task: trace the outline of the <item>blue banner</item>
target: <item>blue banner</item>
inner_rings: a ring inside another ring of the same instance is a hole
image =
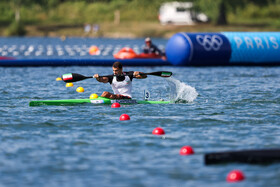
[[[226,65],[229,61],[231,54],[231,49],[230,44],[227,38],[223,35],[219,33],[188,33],[187,35],[189,38],[192,44],[193,48],[192,56],[190,60],[190,65],[194,64],[197,65],[217,65],[221,64],[222,65]]]
[[[227,37],[231,44],[232,54],[230,60],[231,63],[248,62],[260,63],[265,62],[280,62],[280,32],[222,32]]]
[[[177,33],[169,40],[166,46],[166,51],[167,59],[174,65],[193,65],[197,66],[204,65],[227,65],[229,61],[231,54],[231,47],[229,42],[227,38],[223,35],[219,33]]]

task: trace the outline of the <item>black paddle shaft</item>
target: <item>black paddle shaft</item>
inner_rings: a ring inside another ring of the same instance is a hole
[[[68,73],[70,74],[66,74],[62,75],[62,80],[65,82],[75,82],[90,78],[93,78],[93,76],[85,76],[80,74],[74,73]],[[140,75],[153,75],[155,76],[166,77],[164,78],[172,76],[172,72],[166,71],[157,71],[159,72],[144,73],[140,73]],[[101,77],[108,77],[113,75],[106,75],[104,76],[98,76]]]

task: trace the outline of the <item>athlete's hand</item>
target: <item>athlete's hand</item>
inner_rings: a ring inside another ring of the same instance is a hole
[[[133,75],[135,78],[141,78],[140,72],[139,71],[135,71]]]
[[[100,79],[99,74],[96,74],[92,77],[96,78],[97,81],[101,80]]]
[[[147,75],[140,75],[142,74],[139,74],[143,72],[135,71],[133,75],[135,78],[142,79],[147,77]]]
[[[98,82],[106,83],[110,80],[109,79],[108,77],[100,76],[98,75],[100,74],[95,74],[93,77],[94,79],[95,77]]]

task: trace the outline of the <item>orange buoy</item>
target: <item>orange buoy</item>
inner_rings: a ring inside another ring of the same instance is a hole
[[[98,47],[96,46],[91,46],[89,49],[89,54],[92,55],[100,55],[100,51]]]

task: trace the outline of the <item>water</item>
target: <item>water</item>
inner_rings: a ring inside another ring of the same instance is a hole
[[[23,59],[74,59],[114,59],[113,54],[115,54],[124,47],[128,47],[133,49],[137,53],[141,53],[145,45],[144,38],[134,39],[119,39],[97,38],[67,38],[63,40],[59,38],[55,38],[27,37],[29,38],[16,37],[6,38],[0,37],[0,56],[4,56],[11,57],[22,60]],[[164,51],[165,45],[168,41],[166,39],[154,38],[153,41],[159,48]],[[100,51],[100,53],[96,55],[90,55],[89,50],[91,46],[97,46]]]
[[[279,83],[280,67],[210,67],[200,68],[178,67],[123,67],[127,71],[135,71],[151,72],[164,70],[173,72],[173,78],[168,79],[152,76],[142,80],[133,80],[133,98],[142,99],[144,90],[149,90],[152,100],[169,99],[178,101],[178,104],[159,105],[131,105],[113,109],[109,106],[51,106],[29,107],[28,103],[32,100],[88,98],[93,92],[99,95],[104,91],[111,91],[111,86],[89,79],[75,83],[73,88],[66,88],[64,83],[55,81],[57,77],[65,73],[74,72],[88,76],[97,73],[104,75],[113,73],[110,67],[46,67],[0,68],[0,149],[0,186],[232,186],[226,182],[226,176],[232,169],[241,169],[247,178],[237,186],[280,186],[280,163],[268,165],[228,164],[205,166],[204,161],[204,154],[217,151],[264,148],[278,148],[280,140],[280,88]],[[101,55],[93,58],[112,58],[112,54],[122,47],[129,46],[138,52],[143,44],[143,39],[131,40],[86,39],[72,38],[65,40],[45,38],[0,38],[0,56],[13,56],[19,59],[88,58],[88,48],[92,45],[97,45],[101,50]],[[190,144],[196,153],[192,156],[179,156],[180,147]],[[163,137],[152,135],[152,130],[157,127],[162,127],[167,134]],[[130,114],[131,121],[119,121],[119,116],[124,113]],[[78,93],[74,90],[80,86],[84,87],[85,93]],[[163,46],[166,40],[154,39],[155,43]]]
[[[0,186],[157,186],[230,186],[225,180],[227,173],[234,169],[242,170],[247,178],[237,186],[280,186],[280,164],[276,163],[269,165],[228,164],[205,166],[203,158],[205,153],[217,151],[262,148],[279,148],[280,136],[280,107],[280,88],[279,83],[280,67],[210,67],[206,68],[170,67],[125,67],[125,70],[136,70],[147,72],[165,70],[172,71],[174,75],[173,80],[180,87],[185,87],[186,94],[191,93],[198,96],[184,97],[195,99],[190,102],[166,105],[132,105],[114,109],[109,106],[54,106],[28,107],[30,100],[51,99],[87,98],[93,93],[101,94],[104,90],[111,91],[110,86],[90,79],[75,83],[73,88],[66,88],[64,83],[54,81],[59,75],[70,72],[76,72],[84,75],[103,74],[109,74],[112,70],[108,67],[43,67],[37,68],[29,67],[25,68],[0,68],[1,80],[0,93],[1,97],[0,112]],[[133,81],[133,97],[141,99],[144,89],[148,89],[151,94],[151,99],[168,98],[170,90],[174,89],[165,78],[150,76],[146,79]],[[190,144],[196,153],[192,156],[179,156],[180,147]],[[150,133],[156,127],[161,127],[167,132],[164,137],[155,136]],[[131,117],[131,121],[118,121],[119,115],[126,113]],[[78,93],[74,90],[79,86],[84,87],[85,93]]]
[[[174,102],[175,103],[190,103],[194,101],[197,98],[198,94],[195,88],[192,87],[172,77],[168,78],[167,80],[169,84],[169,94],[170,100]]]

